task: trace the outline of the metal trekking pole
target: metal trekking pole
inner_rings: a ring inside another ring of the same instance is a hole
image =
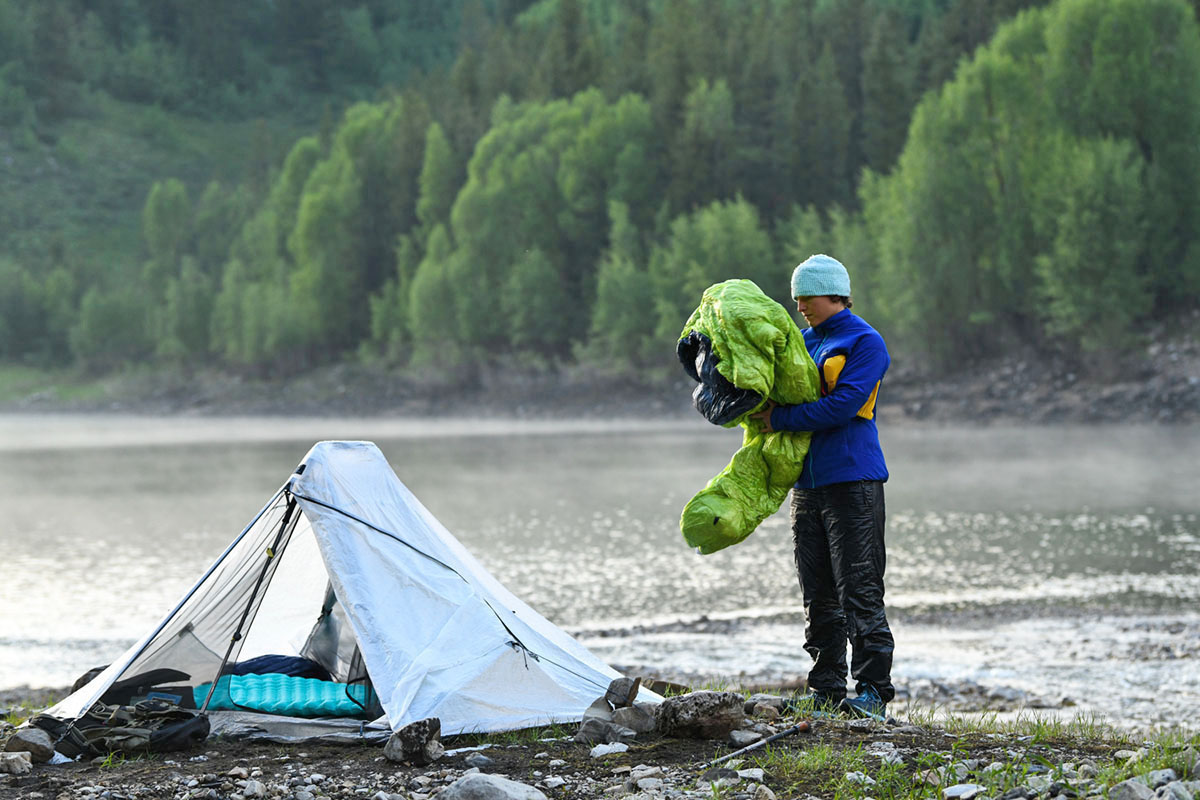
[[[801,721],[791,727],[733,752],[707,762],[702,768],[706,769],[748,752],[756,750],[782,738],[810,730],[810,724],[806,721]]]

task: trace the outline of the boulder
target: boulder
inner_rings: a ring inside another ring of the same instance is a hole
[[[668,698],[661,704],[657,717],[657,730],[665,735],[710,739],[725,738],[734,730],[739,728],[745,717],[743,696],[734,692],[699,691]]]
[[[491,774],[481,773],[473,773],[460,778],[440,792],[438,796],[439,800],[547,800],[546,796],[534,787]]]
[[[426,765],[441,758],[444,753],[444,748],[440,741],[440,718],[433,717],[411,723],[392,734],[384,749],[384,756],[389,760],[395,762],[405,762],[416,765]]]
[[[5,750],[11,752],[28,752],[33,763],[46,763],[53,758],[55,751],[54,742],[46,731],[35,727],[23,727],[17,729],[6,742]]]

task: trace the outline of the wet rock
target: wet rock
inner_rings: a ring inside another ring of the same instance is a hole
[[[0,773],[4,773],[17,775],[29,773],[32,768],[32,759],[30,753],[21,751],[23,752],[8,752],[0,753]]]
[[[669,735],[708,739],[723,738],[739,727],[745,718],[743,697],[734,692],[699,691],[668,698],[661,704],[657,718],[657,729],[665,735]]]
[[[393,762],[405,762],[416,765],[427,765],[441,758],[444,753],[444,748],[440,741],[440,718],[433,717],[411,723],[392,734],[384,750],[384,757]]]
[[[33,727],[26,727],[15,730],[5,745],[5,750],[9,752],[29,752],[32,763],[46,763],[54,756],[55,750],[54,743],[47,732],[39,728]]]
[[[1111,787],[1108,792],[1109,800],[1150,800],[1155,794],[1145,782],[1137,778],[1131,778]]]
[[[633,704],[641,685],[641,678],[632,678],[623,677],[613,680],[610,684],[604,698],[608,702],[615,708],[623,708]]]
[[[984,786],[971,783],[961,783],[946,787],[942,791],[941,796],[946,800],[972,800],[985,790]]]
[[[547,800],[542,792],[531,786],[494,775],[476,773],[461,777],[445,788],[438,795],[439,800]]]

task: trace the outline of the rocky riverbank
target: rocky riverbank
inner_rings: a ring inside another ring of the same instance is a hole
[[[0,393],[0,412],[113,412],[135,414],[344,416],[535,418],[667,417],[694,414],[689,401],[693,385],[672,362],[638,377],[609,375],[578,366],[542,370],[496,364],[474,371],[442,376],[349,363],[315,369],[285,378],[254,377],[202,369],[139,371],[93,379],[60,375],[28,378]],[[1200,422],[1200,312],[1196,312],[1194,330],[1180,332],[1152,331],[1140,349],[1122,354],[1098,353],[1083,358],[1029,350],[951,370],[933,370],[897,355],[880,394],[879,414],[889,425],[906,421],[1037,424],[1106,422],[1184,424]]]
[[[740,800],[875,796],[1013,800],[1095,798],[1114,800],[1192,800],[1200,795],[1200,738],[1135,741],[1082,724],[1071,726],[1027,722],[1023,728],[965,724],[939,725],[928,714],[881,722],[781,713],[780,695],[745,696],[745,715],[730,734],[707,739],[660,732],[638,736],[627,744],[601,745],[579,740],[575,725],[486,737],[459,737],[445,742],[446,752],[430,764],[396,763],[380,745],[265,744],[212,737],[198,750],[139,757],[110,756],[89,761],[37,765],[0,776],[0,796],[39,799],[134,800],[138,798],[329,800],[463,800],[467,798],[635,798],[645,800],[722,797]],[[715,765],[708,763],[750,740],[791,731],[767,747]],[[11,726],[0,722],[0,739],[11,735]]]

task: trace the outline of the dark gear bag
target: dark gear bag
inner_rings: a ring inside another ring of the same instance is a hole
[[[210,727],[206,716],[160,699],[147,699],[130,706],[97,703],[73,723],[43,714],[31,719],[31,724],[47,731],[56,741],[56,751],[73,758],[80,756],[91,757],[114,753],[167,752],[186,749],[207,739]]]

